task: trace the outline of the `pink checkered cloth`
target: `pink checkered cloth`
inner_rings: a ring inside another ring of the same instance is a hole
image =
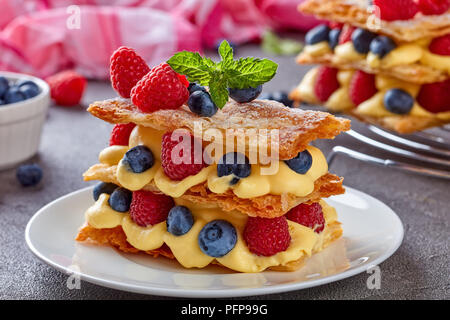
[[[204,47],[211,47],[221,39],[225,38],[238,44],[258,39],[267,27],[278,29],[283,28],[306,30],[318,23],[312,18],[303,16],[295,9],[302,0],[108,0],[0,0],[0,66],[0,70],[4,70],[34,74],[40,77],[45,77],[68,68],[73,68],[87,77],[101,79],[108,78],[109,57],[116,48],[122,45],[133,47],[151,66],[165,60],[175,52],[181,50],[200,51]]]

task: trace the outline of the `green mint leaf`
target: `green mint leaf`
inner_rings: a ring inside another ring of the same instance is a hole
[[[203,61],[205,65],[211,68],[215,68],[216,64],[212,59],[208,58],[204,57],[206,58],[203,58]]]
[[[172,68],[176,72],[180,74],[186,75],[190,82],[197,82],[203,85],[207,85],[211,77],[210,70],[211,66],[196,52],[183,51],[177,53],[168,60],[167,62]]]
[[[223,73],[217,71],[213,73],[211,78],[209,82],[209,92],[213,101],[219,109],[223,108],[223,106],[227,103],[228,99],[228,94],[227,79]]]
[[[222,61],[233,61],[233,50],[232,48],[226,40],[223,40],[220,45],[218,49],[219,54],[222,59]]]
[[[227,41],[223,40],[218,49],[221,59],[220,63],[216,63],[209,58],[204,58],[198,53],[185,51],[177,53],[166,62],[178,73],[186,76],[190,82],[196,82],[205,86],[209,86],[209,92],[213,101],[218,108],[222,108],[228,101],[228,88],[234,88],[243,89],[260,85],[272,79],[276,72],[278,65],[270,60],[250,57],[237,60],[233,60],[233,50]]]
[[[290,39],[284,39],[280,38],[274,33],[270,31],[266,31],[263,35],[262,46],[263,51],[271,54],[280,55],[294,55],[300,52],[303,48],[303,42],[297,41]]]
[[[230,88],[243,89],[251,87],[255,87],[269,81],[273,78],[276,73],[278,65],[274,62],[267,59],[259,59],[251,57],[246,58],[242,58],[235,62],[234,68],[230,70],[226,70],[226,77],[228,80],[228,84]]]

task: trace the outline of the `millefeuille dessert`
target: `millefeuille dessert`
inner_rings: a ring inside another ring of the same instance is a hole
[[[323,249],[343,234],[335,209],[326,203],[323,198],[343,193],[342,178],[328,172],[327,162],[321,150],[309,144],[317,139],[329,139],[350,128],[349,120],[337,118],[327,113],[293,109],[274,101],[256,100],[264,83],[270,80],[276,72],[276,64],[267,59],[244,58],[233,60],[231,47],[224,41],[218,49],[223,60],[217,63],[196,53],[182,52],[150,70],[145,63],[132,49],[121,47],[111,57],[111,79],[113,86],[122,97],[93,103],[88,110],[92,115],[115,125],[110,137],[110,145],[99,153],[99,163],[85,171],[84,180],[101,180],[94,190],[95,204],[86,211],[86,222],[77,235],[77,241],[112,246],[124,252],[144,252],[156,257],[160,255],[174,259],[187,268],[202,268],[214,263],[239,272],[258,272],[268,269],[289,271],[298,269],[307,257]]]
[[[322,1],[308,0],[299,7],[301,11],[333,22],[315,27],[306,35],[306,46],[296,59],[299,64],[321,64],[325,66],[306,75],[301,84],[291,92],[291,98],[298,102],[321,103],[331,110],[346,112],[368,122],[378,124],[401,133],[409,133],[445,124],[450,122],[450,1],[395,0],[391,1],[375,0],[372,5],[367,1],[326,0]]]

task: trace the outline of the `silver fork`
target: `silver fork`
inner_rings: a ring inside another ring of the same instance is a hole
[[[365,144],[388,152],[393,155],[402,157],[410,160],[422,162],[424,164],[416,164],[404,161],[400,161],[392,159],[384,159],[370,155],[342,146],[335,146],[332,150],[328,157],[328,162],[330,166],[338,154],[340,154],[369,163],[395,168],[406,171],[429,176],[450,179],[450,139],[444,135],[449,135],[450,129],[447,127],[443,127],[436,130],[436,133],[426,132],[422,132],[407,136],[401,136],[391,133],[373,125],[369,125],[368,129],[375,135],[375,139],[354,130],[350,130],[345,133]],[[383,138],[394,144],[400,145],[399,147],[379,141],[379,138]]]

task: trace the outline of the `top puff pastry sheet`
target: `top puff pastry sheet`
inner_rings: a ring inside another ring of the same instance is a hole
[[[308,0],[299,5],[299,10],[304,13],[314,15],[319,18],[327,20],[350,24],[357,27],[368,29],[374,32],[387,35],[401,42],[410,42],[425,38],[435,38],[450,33],[450,9],[447,13],[440,15],[424,16],[419,13],[412,19],[404,21],[385,21],[375,18],[368,3],[368,0]]]
[[[268,142],[263,146],[268,148],[268,155],[272,152],[271,147],[277,147],[279,159],[284,160],[293,158],[300,152],[306,149],[309,143],[317,139],[332,139],[340,133],[350,129],[350,120],[336,117],[328,113],[315,111],[309,111],[287,107],[277,101],[257,100],[247,103],[238,103],[231,100],[212,117],[201,117],[189,111],[187,105],[175,110],[160,110],[150,113],[142,113],[129,100],[117,98],[109,100],[93,102],[87,110],[94,116],[110,123],[132,123],[168,132],[180,128],[186,129],[196,135],[195,127],[201,124],[202,131],[197,133],[202,135],[208,129],[219,130],[225,138],[227,129],[232,129],[231,135],[241,137],[244,130],[255,129],[255,134],[260,139],[252,139],[244,134],[245,139],[232,139],[231,143],[235,143],[239,150],[256,150],[261,147],[260,143],[264,141]],[[271,129],[279,130],[278,139],[271,140]]]

